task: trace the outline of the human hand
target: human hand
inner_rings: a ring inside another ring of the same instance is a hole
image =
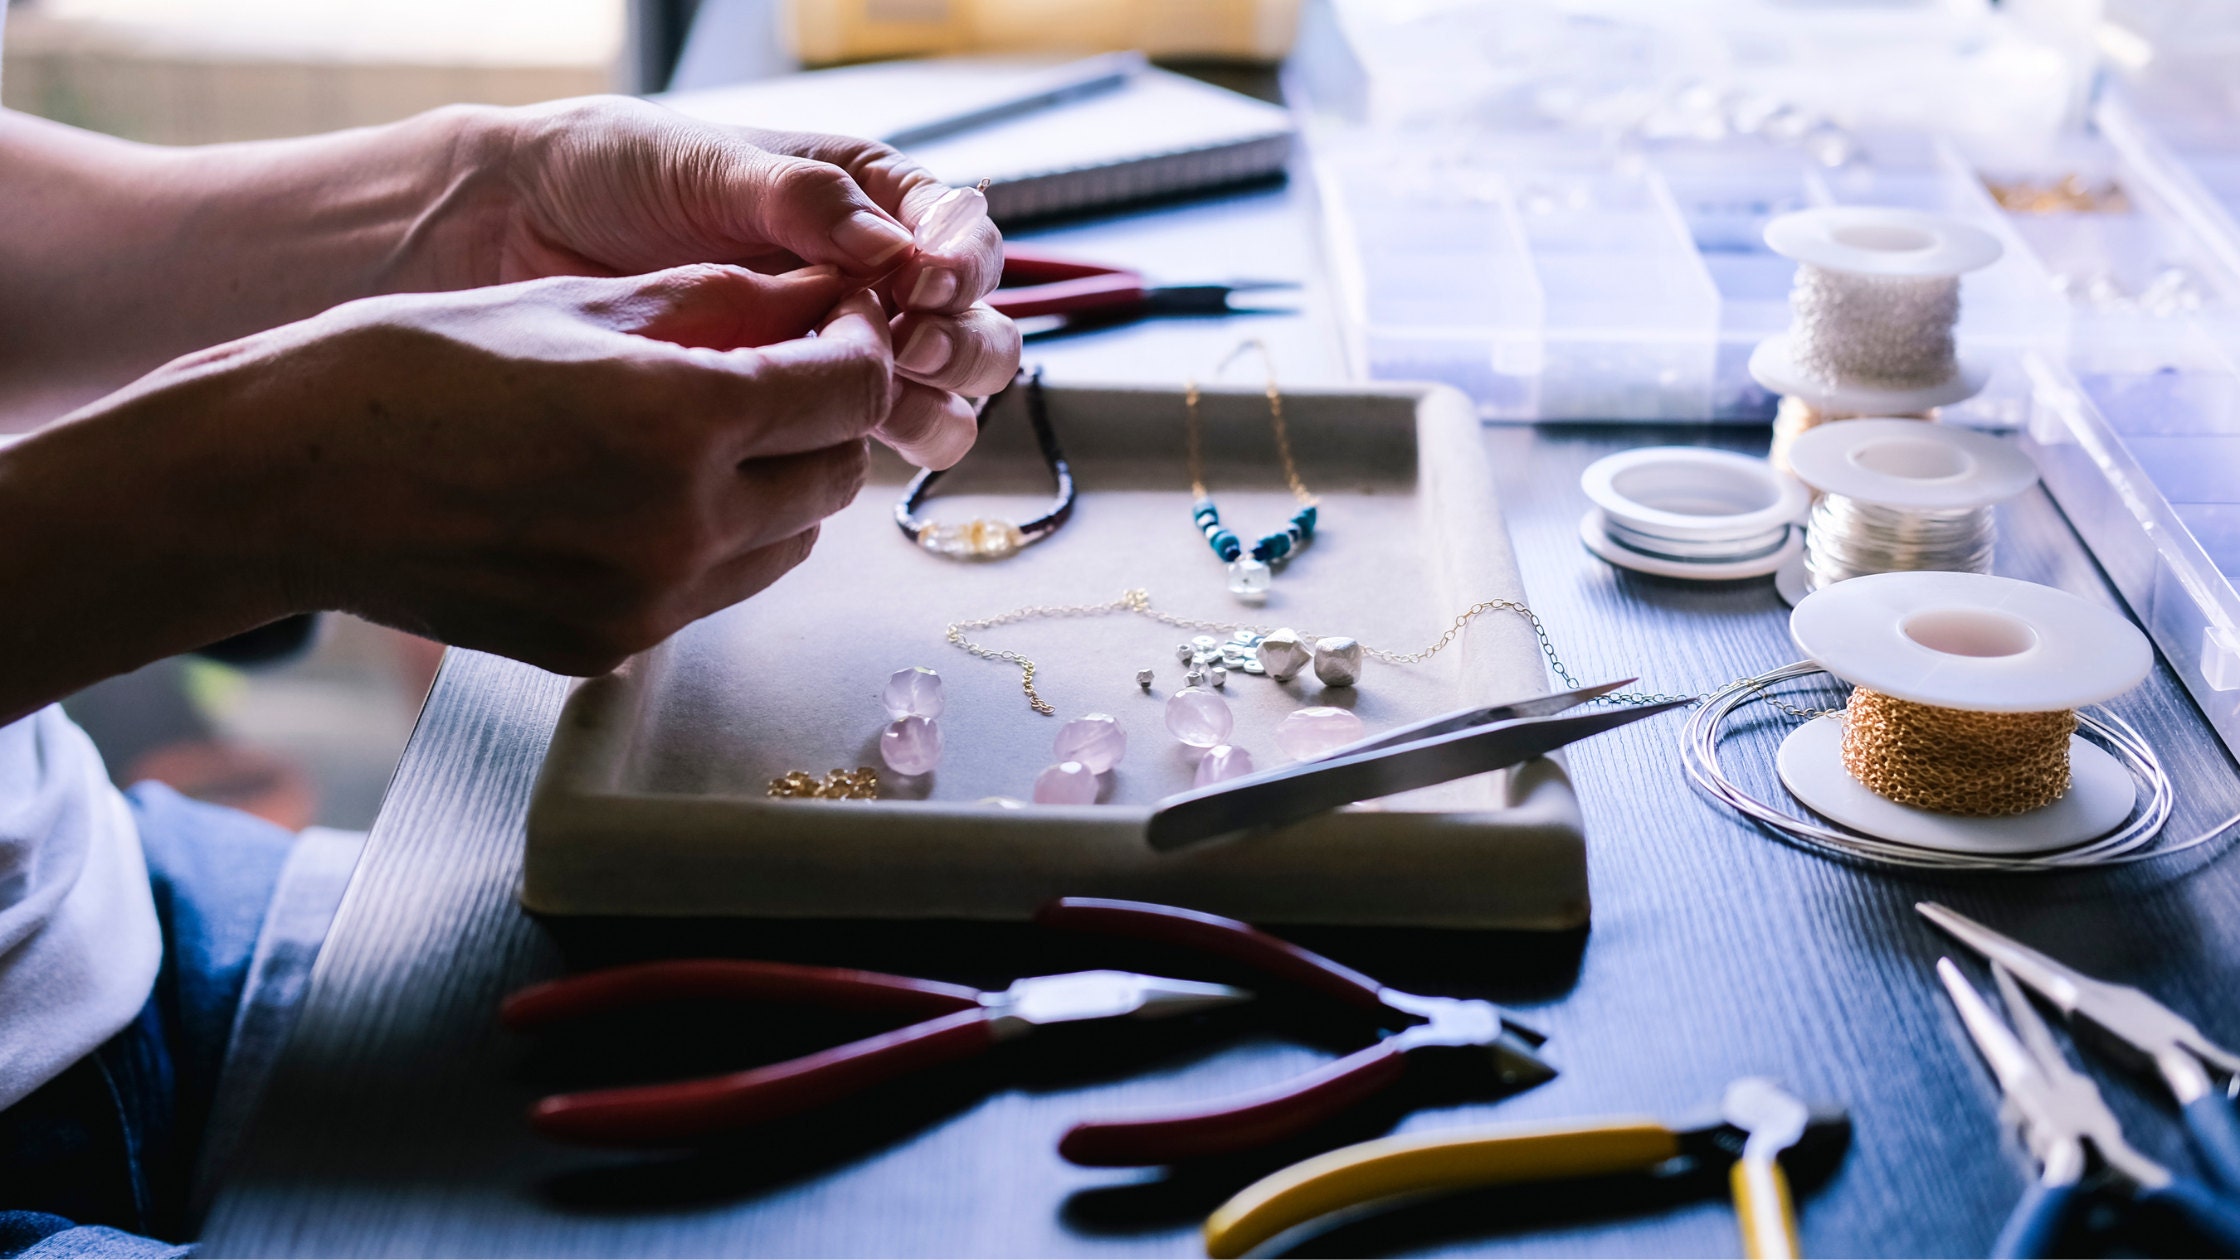
[[[842,137],[735,129],[697,121],[653,104],[625,98],[594,98],[520,110],[476,111],[460,150],[477,173],[463,183],[461,247],[440,251],[466,273],[430,287],[499,283],[561,275],[635,274],[687,263],[728,262],[769,273],[825,263],[874,286],[893,320],[898,384],[882,437],[925,467],[948,467],[969,450],[977,423],[961,395],[986,395],[1003,387],[1017,370],[1020,345],[1015,325],[980,302],[1001,277],[1001,234],[981,215],[943,241],[914,242],[912,233],[948,188],[887,145]]]
[[[455,293],[374,298],[178,361],[138,384],[117,406],[159,410],[170,422],[141,429],[200,451],[204,458],[163,478],[172,513],[224,542],[212,550],[270,578],[257,616],[310,608],[340,608],[452,644],[491,650],[568,674],[600,673],[692,621],[764,589],[807,556],[822,519],[851,501],[867,472],[864,441],[887,413],[892,363],[887,323],[875,300],[827,268],[769,277],[734,267],[696,266],[625,279],[557,279]],[[816,338],[782,339],[812,323]]]

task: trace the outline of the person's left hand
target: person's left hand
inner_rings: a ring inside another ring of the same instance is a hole
[[[594,98],[520,110],[474,112],[462,150],[471,171],[459,185],[465,245],[447,250],[449,267],[464,273],[436,286],[450,288],[569,275],[631,275],[696,262],[732,263],[771,273],[827,263],[873,283],[893,318],[897,378],[893,407],[878,435],[924,467],[946,467],[962,457],[976,437],[976,419],[961,395],[986,395],[1000,389],[1016,372],[1021,344],[1015,325],[980,302],[1001,278],[1001,236],[985,216],[913,252],[913,231],[948,188],[886,144],[844,137],[728,128],[695,120],[651,103],[624,98]]]

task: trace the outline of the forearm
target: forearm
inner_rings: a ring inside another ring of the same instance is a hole
[[[0,205],[8,208],[0,238],[0,431],[26,429],[72,410],[187,352],[314,314],[357,296],[438,287],[464,264],[443,254],[472,248],[471,207],[487,164],[468,150],[484,142],[476,110],[448,110],[387,126],[299,140],[169,149],[128,143],[0,110]]]
[[[0,657],[0,725],[97,681],[279,618],[292,611],[277,553],[291,535],[277,520],[275,488],[265,472],[270,449],[212,389],[197,387],[214,363],[188,360],[27,438],[0,446]],[[238,350],[230,348],[196,357],[214,361]]]

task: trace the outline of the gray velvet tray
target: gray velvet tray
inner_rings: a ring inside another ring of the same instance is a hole
[[[1051,414],[1081,487],[1072,521],[1051,538],[1002,561],[956,562],[911,546],[892,523],[892,506],[910,469],[886,460],[856,504],[827,523],[813,558],[762,595],[697,624],[570,697],[529,813],[524,904],[551,914],[1020,918],[1054,895],[1105,895],[1176,902],[1268,922],[1564,929],[1584,924],[1589,910],[1579,812],[1564,771],[1546,761],[1330,814],[1280,831],[1162,856],[1141,839],[1148,803],[1189,786],[1195,757],[1163,728],[1164,696],[1184,683],[1174,647],[1189,634],[1125,614],[1038,621],[975,632],[980,641],[1032,657],[1055,718],[1029,710],[1015,665],[974,658],[943,640],[946,625],[1028,606],[1100,603],[1142,587],[1159,609],[1186,617],[1352,635],[1371,646],[1409,653],[1430,644],[1472,602],[1523,596],[1474,413],[1463,395],[1442,387],[1289,392],[1285,404],[1303,476],[1323,500],[1320,531],[1257,609],[1238,602],[1190,518],[1182,394],[1175,390],[1052,386]],[[1534,635],[1517,616],[1488,613],[1430,662],[1405,668],[1370,661],[1357,688],[1326,690],[1309,673],[1288,684],[1237,674],[1227,684],[1239,744],[1264,768],[1283,763],[1272,729],[1293,708],[1320,703],[1350,706],[1373,731],[1453,708],[1540,693],[1548,686]],[[1205,394],[1208,477],[1226,520],[1246,539],[1281,524],[1291,511],[1260,391],[1241,387]],[[1015,395],[990,412],[980,445],[921,512],[934,519],[1037,515],[1049,499],[1049,479]],[[1129,747],[1096,806],[1005,808],[987,797],[1028,798],[1061,723],[1094,711],[1122,721]],[[913,664],[937,669],[947,685],[942,764],[918,781],[887,772],[877,755],[885,677]],[[881,801],[772,801],[763,792],[774,775],[879,766]],[[1148,665],[1158,678],[1147,696],[1133,678]]]

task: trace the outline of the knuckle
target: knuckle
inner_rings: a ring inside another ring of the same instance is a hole
[[[843,170],[830,164],[808,158],[776,158],[768,177],[768,186],[776,199],[786,202],[818,202],[844,195],[851,181]]]

